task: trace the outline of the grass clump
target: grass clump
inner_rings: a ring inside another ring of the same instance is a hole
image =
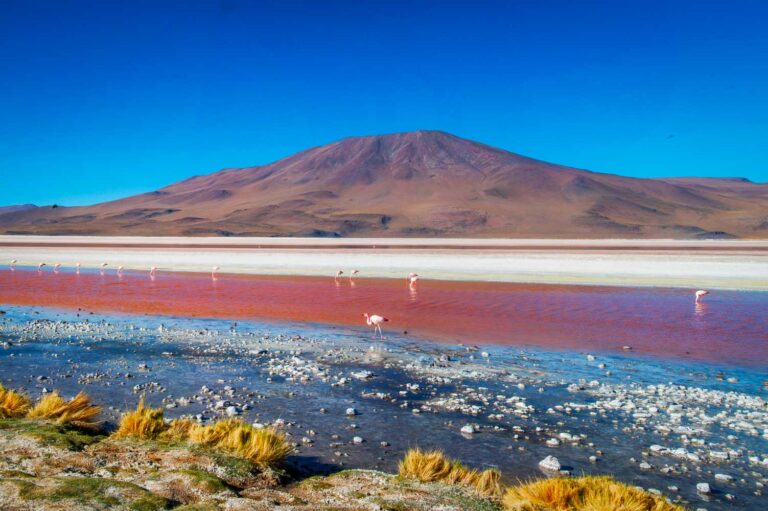
[[[235,419],[220,420],[211,425],[205,426],[194,425],[189,431],[189,441],[195,444],[217,448],[247,460],[258,466],[267,467],[279,465],[293,450],[283,434],[273,429],[259,429]]]
[[[189,433],[196,424],[194,421],[188,418],[179,418],[171,421],[165,430],[160,435],[161,439],[173,442],[176,441],[186,441],[189,437]]]
[[[90,398],[83,392],[78,393],[74,398],[67,402],[56,391],[44,396],[27,414],[27,418],[51,420],[61,425],[70,425],[81,429],[92,430],[97,430],[102,423],[95,418],[101,413],[101,407],[91,404]]]
[[[663,498],[619,482],[608,476],[586,476],[577,478],[554,478],[540,480],[508,488],[503,500],[506,511],[685,511],[682,507],[669,503]]]
[[[484,496],[493,497],[500,497],[502,489],[500,481],[501,475],[498,470],[490,469],[479,471],[468,468],[459,462],[448,458],[440,451],[423,451],[417,448],[408,451],[398,467],[400,477],[407,479],[413,479],[423,482],[441,482],[447,484],[457,484],[471,487]]]
[[[142,440],[155,440],[170,427],[164,421],[162,408],[150,408],[146,406],[142,396],[135,410],[127,413],[122,416],[119,427],[113,434],[116,438],[132,438]]]
[[[117,438],[132,438],[140,440],[160,440],[176,442],[185,442],[222,451],[246,460],[263,468],[279,465],[293,449],[283,434],[273,429],[257,429],[237,419],[223,419],[208,425],[200,425],[189,419],[176,419],[167,424],[164,419],[162,408],[150,408],[145,405],[142,397],[136,410],[123,415],[118,429],[113,435]]]
[[[24,395],[12,390],[7,389],[0,384],[0,419],[17,418],[23,417],[28,412],[30,405],[30,400]]]

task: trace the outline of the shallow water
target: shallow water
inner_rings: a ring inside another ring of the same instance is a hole
[[[42,308],[10,307],[0,323],[0,336],[12,343],[0,352],[0,382],[38,396],[43,388],[60,389],[69,396],[84,388],[97,402],[115,407],[104,414],[114,422],[120,411],[134,407],[141,394],[153,405],[171,405],[165,416],[203,414],[207,419],[218,415],[214,402],[225,399],[251,409],[243,411],[244,419],[268,424],[280,418],[296,443],[306,436],[314,443],[302,446],[290,462],[295,469],[330,471],[348,467],[395,469],[398,460],[409,446],[437,447],[475,467],[498,466],[509,481],[541,475],[536,463],[550,453],[575,473],[609,473],[629,483],[660,489],[674,499],[678,494],[695,508],[720,509],[765,509],[765,498],[754,495],[757,482],[768,483],[768,466],[754,465],[747,458],[768,455],[768,439],[733,428],[725,420],[711,424],[672,420],[664,414],[640,422],[631,412],[588,413],[572,403],[593,404],[599,399],[586,382],[600,383],[611,393],[631,384],[643,386],[668,382],[734,395],[765,396],[765,370],[720,364],[666,361],[633,353],[599,354],[592,361],[582,353],[502,346],[486,348],[487,358],[461,347],[391,334],[385,342],[374,342],[360,329],[301,323],[250,322],[146,316],[78,314]],[[703,461],[692,463],[659,456],[643,457],[651,444],[700,450],[739,449],[740,455],[726,462]],[[433,401],[454,396],[465,398],[465,404],[479,406],[477,414],[437,407]],[[587,436],[580,443],[547,447],[544,442],[564,431]],[[712,417],[723,411],[735,413],[735,408],[693,401],[680,403],[687,409],[699,408]],[[518,399],[533,408],[522,415],[503,409],[508,398]],[[708,500],[696,494],[695,483],[708,480],[716,492]],[[695,433],[662,433],[660,424],[705,429]],[[734,476],[734,483],[715,483],[712,476],[719,471]],[[463,436],[459,429],[467,423],[480,425],[481,432]],[[351,376],[362,369],[372,371],[373,377],[361,381]],[[696,448],[686,442],[696,437],[705,439],[706,447]],[[649,460],[655,469],[641,470],[638,463]],[[575,408],[572,412],[553,410],[568,403]],[[675,466],[675,473],[662,474],[661,467]],[[358,409],[355,417],[344,415],[347,407]],[[487,415],[504,411],[503,419],[491,419]],[[667,492],[668,485],[679,486],[679,494]],[[189,405],[177,405],[180,397],[190,398]],[[355,435],[365,439],[359,446],[351,442]],[[600,460],[592,464],[587,457],[597,453]],[[725,494],[735,495],[736,501],[726,501]]]
[[[760,368],[768,366],[768,292],[716,291],[695,305],[692,290],[665,288],[641,288],[434,281],[424,280],[411,287],[404,280],[224,275],[215,280],[200,274],[162,274],[151,280],[146,274],[127,273],[119,277],[112,271],[105,275],[86,271],[79,275],[66,271],[58,273],[0,269],[0,303],[23,305],[43,305],[106,312],[122,312],[233,319],[276,319],[365,327],[362,312],[384,315],[391,321],[385,325],[390,334],[399,333],[446,342],[461,342],[616,352],[629,345],[634,352],[684,360],[697,360]]]

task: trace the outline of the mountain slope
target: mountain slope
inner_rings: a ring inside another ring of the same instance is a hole
[[[209,175],[193,177],[153,192],[86,207],[64,208],[39,208],[0,216],[0,232],[54,234],[367,236],[381,236],[643,238],[768,237],[768,185],[732,179],[641,179],[596,173],[539,161],[438,131],[421,131],[388,135],[350,138],[301,152],[268,165],[224,170]]]

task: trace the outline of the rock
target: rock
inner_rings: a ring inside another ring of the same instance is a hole
[[[346,413],[347,416],[353,416],[357,415],[357,412],[355,408],[351,407],[349,408],[347,408],[345,413]]]
[[[727,474],[717,473],[714,476],[716,480],[724,482],[731,482],[733,479],[733,477]]]
[[[711,489],[709,484],[705,482],[701,483],[697,483],[696,488],[697,492],[703,494],[709,494],[711,493]]]
[[[539,462],[539,466],[542,470],[552,472],[559,472],[561,469],[561,465],[559,461],[556,457],[550,455],[545,458]]]
[[[554,438],[551,438],[546,441],[546,445],[550,447],[556,447],[560,445],[560,441],[558,439]]]
[[[232,417],[239,415],[240,415],[241,411],[236,407],[234,406],[230,406],[226,408],[225,412],[227,416]]]
[[[460,431],[464,434],[474,434],[476,431],[474,426],[469,424],[463,426]]]
[[[364,441],[362,437],[356,436],[352,440],[354,444],[362,444]]]

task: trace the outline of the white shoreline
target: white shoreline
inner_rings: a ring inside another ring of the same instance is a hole
[[[207,272],[214,266],[220,266],[222,273],[282,275],[332,276],[339,270],[360,269],[360,277],[403,278],[413,270],[426,279],[592,285],[651,286],[768,291],[768,241],[608,240],[518,240],[374,239],[256,238],[169,238],[0,236],[0,260],[4,264],[16,258],[19,265],[36,266],[39,262],[60,263],[67,268],[80,261],[84,268],[96,268],[102,262],[107,262],[112,272],[120,264],[128,270],[145,270],[156,265],[160,271]],[[386,243],[390,248],[370,248],[376,243]],[[256,248],[260,242],[278,248]],[[305,244],[323,248],[302,248]],[[533,245],[546,248],[529,249]],[[28,246],[42,243],[49,246]]]

